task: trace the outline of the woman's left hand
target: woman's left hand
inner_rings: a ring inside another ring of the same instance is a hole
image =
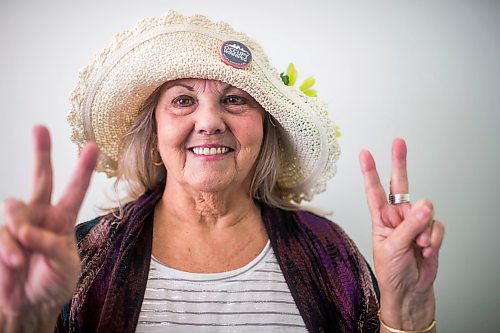
[[[392,327],[409,330],[421,329],[434,320],[435,304],[433,285],[437,274],[438,264],[438,255],[444,235],[444,228],[442,223],[434,218],[434,208],[432,202],[428,200],[420,200],[412,204],[408,202],[396,204],[389,203],[388,198],[382,185],[372,155],[367,151],[361,151],[360,157],[361,168],[364,176],[365,189],[372,222],[373,254],[376,274],[381,294],[381,303],[380,314],[386,324]],[[398,139],[393,141],[392,152],[392,170],[390,186],[390,194],[405,194],[409,192],[406,162],[407,149],[404,140]]]

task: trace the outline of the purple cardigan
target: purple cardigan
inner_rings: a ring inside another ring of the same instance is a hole
[[[379,332],[378,314],[378,293],[375,279],[368,265],[354,244],[339,226],[326,219],[305,211],[286,211],[261,204],[261,214],[273,249],[292,295],[308,330],[312,332]],[[152,246],[153,214],[155,205],[161,198],[164,189],[160,187],[145,194],[135,202],[125,205],[121,220],[110,214],[79,225],[76,231],[82,263],[82,270],[76,291],[70,303],[64,307],[58,322],[56,332],[135,332],[147,283]]]

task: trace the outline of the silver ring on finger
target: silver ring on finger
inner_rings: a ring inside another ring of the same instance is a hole
[[[393,193],[389,194],[389,203],[394,205],[402,203],[409,203],[410,201],[410,195],[409,193],[397,194],[391,194]]]

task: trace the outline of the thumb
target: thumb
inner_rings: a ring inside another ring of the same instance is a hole
[[[403,250],[411,246],[418,235],[425,231],[433,219],[434,213],[433,207],[431,202],[426,200],[421,200],[413,205],[410,212],[398,227],[394,231],[390,237],[392,243],[396,250]]]

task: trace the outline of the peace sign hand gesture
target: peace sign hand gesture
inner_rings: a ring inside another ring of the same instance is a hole
[[[425,327],[434,320],[435,308],[435,302],[433,284],[437,274],[438,262],[438,254],[444,235],[444,228],[442,223],[434,219],[434,210],[432,202],[425,200],[417,201],[414,205],[407,202],[392,204],[388,202],[386,194],[380,182],[373,158],[368,151],[361,151],[360,156],[361,169],[364,176],[365,188],[367,199],[372,221],[372,234],[374,263],[381,294],[380,316],[388,326],[406,330],[417,330]],[[397,139],[393,141],[392,152],[392,171],[390,187],[391,194],[407,194],[409,190],[406,163],[407,148],[403,139]]]
[[[35,164],[31,196],[29,201],[25,202],[15,199],[10,199],[4,202],[4,215],[5,225],[0,227],[0,332],[53,331],[57,316],[61,308],[71,297],[74,291],[80,270],[80,260],[77,250],[74,229],[75,222],[90,181],[91,175],[96,163],[98,152],[95,144],[89,144],[82,150],[78,165],[69,184],[58,204],[51,204],[52,188],[51,144],[48,129],[38,125],[33,131],[35,151]]]

